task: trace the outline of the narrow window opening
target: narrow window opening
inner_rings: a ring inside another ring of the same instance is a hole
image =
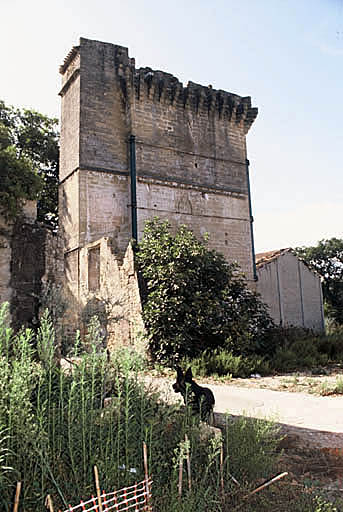
[[[99,290],[100,286],[100,246],[96,246],[88,250],[88,287],[89,291],[95,291]]]

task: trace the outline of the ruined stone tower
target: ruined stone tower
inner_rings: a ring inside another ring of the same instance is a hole
[[[249,185],[248,163],[246,153],[246,135],[257,114],[257,109],[251,107],[250,97],[244,97],[189,82],[186,88],[171,74],[146,68],[135,69],[135,59],[129,58],[128,49],[120,46],[81,38],[79,46],[73,48],[61,66],[62,82],[61,160],[60,165],[60,223],[64,240],[66,278],[71,294],[79,300],[83,288],[90,293],[101,288],[100,245],[96,243],[104,236],[115,257],[125,254],[131,236],[141,238],[145,220],[155,216],[168,220],[173,224],[186,224],[199,236],[209,232],[209,246],[219,251],[230,261],[237,260],[249,280],[254,279],[254,256]]]

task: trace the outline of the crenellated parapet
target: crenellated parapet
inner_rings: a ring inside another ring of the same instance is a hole
[[[251,97],[244,97],[222,90],[213,89],[211,85],[205,86],[189,81],[186,87],[176,77],[169,73],[147,67],[136,69],[135,64],[135,59],[129,57],[128,49],[122,46],[105,44],[111,48],[114,71],[118,78],[124,103],[128,103],[134,95],[136,101],[143,102],[147,100],[161,104],[191,111],[196,115],[203,115],[214,116],[232,123],[241,124],[246,134],[248,132],[258,113],[258,109],[251,106]],[[73,47],[60,67],[60,74],[68,76],[68,68],[77,62],[80,52],[82,57],[82,44],[89,41],[81,38],[80,45]],[[104,45],[104,43],[93,42]]]
[[[65,75],[64,74],[72,62],[79,54],[80,46],[74,46],[69,52],[65,58],[63,64],[59,66],[59,71],[61,75]]]
[[[219,118],[226,119],[231,122],[242,123],[244,127],[244,131],[246,134],[258,114],[258,109],[251,106],[251,97],[241,97],[241,96],[221,90],[216,90],[209,86],[208,87],[189,81],[186,87],[173,75],[162,71],[155,71],[148,67],[133,70],[133,79],[135,96],[137,100],[144,101],[148,99],[155,102],[191,110],[197,115],[205,114],[208,115],[215,115]]]

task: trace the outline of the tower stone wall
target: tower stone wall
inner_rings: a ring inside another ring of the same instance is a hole
[[[110,237],[113,257],[123,258],[131,237],[131,210],[129,136],[135,136],[138,239],[141,238],[146,220],[155,216],[169,220],[172,225],[187,224],[198,237],[209,232],[209,245],[223,254],[228,261],[238,261],[248,280],[253,281],[254,263],[246,143],[246,135],[257,114],[257,109],[251,107],[250,97],[244,97],[189,82],[186,87],[172,74],[147,68],[136,69],[134,59],[129,57],[128,49],[120,46],[81,38],[79,46],[72,49],[60,69],[62,76],[62,108],[60,194],[60,221],[63,238],[67,281],[71,294],[78,302],[80,298],[80,280],[84,258],[80,259],[80,250],[103,237]]]

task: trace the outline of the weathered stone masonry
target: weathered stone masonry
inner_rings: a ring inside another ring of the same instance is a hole
[[[186,88],[171,74],[146,68],[136,69],[134,59],[129,58],[128,50],[123,47],[81,38],[79,46],[72,49],[60,69],[62,76],[61,168],[60,173],[60,224],[63,236],[67,284],[76,304],[85,302],[85,287],[81,286],[80,275],[84,276],[85,263],[80,260],[81,249],[103,237],[110,237],[112,257],[122,258],[128,246],[131,235],[130,164],[128,142],[130,136],[135,135],[136,147],[138,239],[142,236],[145,221],[154,216],[169,220],[173,225],[186,224],[199,236],[206,232],[210,233],[210,246],[221,252],[230,261],[237,261],[252,282],[254,266],[246,150],[246,135],[257,114],[257,109],[251,107],[250,97],[243,98],[237,95],[190,82]],[[101,294],[101,280],[93,277],[82,280],[90,285],[86,292]],[[96,256],[89,247],[89,261],[96,261]],[[98,291],[94,289],[94,283],[99,282]],[[101,260],[98,267],[101,274]]]
[[[36,201],[26,201],[21,214],[14,221],[10,221],[0,214],[0,304],[5,301],[10,302],[10,310],[13,328],[18,328],[23,325],[32,327],[37,326],[44,293],[49,283],[62,283],[63,275],[63,262],[61,258],[62,246],[59,238],[43,225],[36,221]]]

